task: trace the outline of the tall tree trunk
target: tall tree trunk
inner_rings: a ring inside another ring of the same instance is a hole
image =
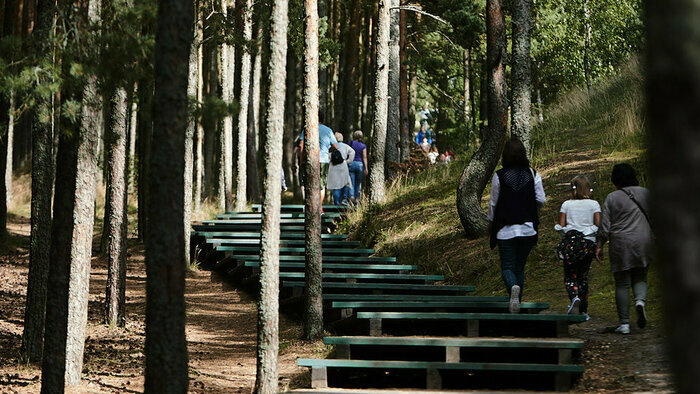
[[[331,85],[329,79],[329,73],[328,71],[329,67],[328,65],[319,69],[319,108],[328,115],[330,115],[329,97],[329,93],[331,89]],[[331,28],[332,18],[329,14],[329,9],[328,4],[329,0],[318,0],[318,10],[319,18],[325,18],[328,25],[328,28],[326,34],[332,33],[332,26]]]
[[[482,61],[482,69],[480,81],[480,99],[479,97],[480,105],[479,116],[480,120],[479,131],[479,137],[482,143],[486,140],[488,132],[488,119],[489,88],[488,81],[489,77],[488,62],[486,58]]]
[[[185,138],[184,153],[184,173],[183,208],[184,214],[183,218],[184,232],[185,266],[189,268],[190,262],[190,239],[193,193],[194,141],[193,141],[197,124],[196,116],[193,112],[189,112],[195,108],[188,106],[188,120]],[[194,20],[192,28],[193,32],[193,38],[190,47],[188,66],[188,77],[187,94],[189,103],[197,99],[199,77],[199,51],[200,41],[198,25],[200,16],[199,9],[198,0],[194,0],[193,9]]]
[[[365,13],[366,29],[364,29],[363,35],[366,48],[364,59],[364,70],[362,76],[363,80],[362,95],[362,110],[361,112],[363,117],[361,127],[368,138],[371,134],[373,117],[371,99],[372,99],[373,77],[375,69],[373,59],[376,46],[374,41],[376,28],[376,20],[373,12],[376,8],[373,3]]]
[[[463,90],[464,97],[463,108],[463,112],[465,120],[465,126],[467,126],[467,130],[472,117],[472,113],[470,105],[471,103],[471,89],[470,85],[471,67],[471,49],[467,47],[463,52],[464,79]],[[469,138],[466,139],[469,141]]]
[[[193,180],[194,184],[194,211],[199,211],[201,207],[201,203],[203,194],[204,170],[203,144],[204,132],[203,123],[201,117],[196,120],[195,139],[195,159]],[[203,48],[202,41],[204,38],[203,23],[201,14],[197,12],[196,17],[197,24],[196,29],[196,35],[195,39],[198,43],[197,54],[197,87],[196,96],[197,104],[200,105],[203,99]]]
[[[530,9],[529,0],[513,0],[512,31],[513,29],[512,48],[513,63],[511,68],[512,84],[511,133],[523,142],[529,158],[531,151],[531,129],[530,125],[531,113],[531,72],[530,49]]]
[[[400,7],[400,0],[391,0],[390,19],[390,25],[388,89],[388,108],[386,138],[386,161],[387,165],[385,169],[387,177],[390,179],[395,176],[395,172],[388,163],[400,161],[399,143],[400,113],[400,31],[400,11],[396,7]]]
[[[238,137],[236,175],[236,197],[235,210],[240,212],[246,210],[247,198],[247,168],[246,168],[248,137],[247,139],[248,127],[248,113],[250,90],[251,68],[251,54],[249,48],[245,47],[242,49],[241,72],[241,85],[239,106],[238,125]],[[252,40],[253,8],[252,0],[244,0],[243,7],[243,38],[247,43]]]
[[[129,106],[130,110],[129,115],[129,155],[128,153],[129,161],[128,188],[128,194],[133,194],[136,186],[136,168],[135,168],[137,128],[137,120],[138,106],[135,99],[138,89],[138,85],[134,84],[131,89],[129,96]]]
[[[223,118],[223,123],[221,141],[221,155],[222,161],[220,170],[223,175],[223,179],[224,185],[223,194],[224,201],[222,201],[224,210],[230,211],[233,207],[233,143],[234,139],[233,132],[233,117],[230,113]],[[234,95],[235,63],[235,51],[234,46],[224,42],[220,48],[221,86],[221,96],[224,102],[228,104],[232,103]],[[232,20],[235,15],[235,0],[221,0],[221,10],[225,19]],[[223,32],[228,34],[231,32]]]
[[[127,113],[128,101],[126,89],[120,87],[115,89],[111,101],[110,119],[106,129],[106,147],[109,159],[108,165],[109,179],[107,187],[108,204],[106,208],[107,218],[104,231],[108,234],[107,241],[107,253],[108,273],[106,289],[106,324],[123,326],[125,322],[126,251],[127,247],[127,181],[128,167],[127,144],[128,137],[127,130]]]
[[[188,387],[188,358],[185,334],[185,286],[184,211],[184,153],[188,119],[188,71],[189,57],[192,40],[193,4],[191,0],[159,0],[158,5],[158,25],[156,37],[155,60],[154,128],[154,139],[160,143],[152,145],[151,162],[152,169],[148,235],[145,246],[147,275],[146,294],[145,391],[150,392],[186,392]]]
[[[499,160],[507,132],[507,91],[505,77],[506,42],[504,17],[502,7],[502,0],[487,0],[486,10],[487,26],[488,97],[488,132],[480,147],[466,166],[461,176],[457,191],[457,208],[462,225],[468,237],[477,237],[482,235],[486,232],[488,223],[486,216],[481,207],[481,196]]]
[[[400,131],[401,153],[400,157],[402,162],[406,161],[410,155],[411,127],[409,120],[409,113],[408,74],[407,63],[408,59],[407,44],[407,15],[405,10],[400,10],[400,17],[399,45],[400,51],[400,68],[399,73],[400,97],[399,101],[400,109]]]
[[[584,39],[584,49],[583,60],[584,74],[588,93],[590,94],[592,89],[590,67],[590,51],[592,31],[590,23],[590,12],[588,8],[588,0],[582,0],[583,5],[585,38]]]
[[[314,339],[320,337],[323,331],[322,278],[321,209],[319,150],[319,128],[318,105],[319,101],[318,70],[319,55],[318,46],[318,16],[316,0],[304,0],[305,16],[305,40],[304,59],[305,63],[304,84],[304,125],[305,135],[304,142],[305,164],[305,238],[306,242],[305,265],[305,279],[306,283],[305,292],[304,339]]]
[[[378,12],[378,30],[376,42],[376,73],[374,97],[374,134],[372,140],[371,159],[371,168],[369,172],[369,186],[370,202],[379,203],[385,199],[385,152],[387,137],[387,125],[388,103],[387,99],[389,70],[389,44],[390,16],[388,0],[379,0]]]
[[[263,24],[259,21],[256,35],[257,43],[253,65],[252,76],[252,82],[250,86],[249,108],[248,115],[248,133],[247,137],[250,148],[247,151],[247,187],[248,197],[255,202],[260,201],[260,196],[258,166],[258,148],[260,120],[261,95],[262,73],[262,46]]]
[[[98,94],[97,77],[89,76],[83,91],[81,120],[77,130],[72,132],[64,131],[60,137],[54,203],[54,217],[51,241],[51,261],[42,370],[42,392],[62,392],[65,386],[79,384],[81,376],[88,314],[88,302],[95,199],[95,180],[97,173],[97,150],[102,110],[101,99]],[[88,19],[93,26],[99,22],[100,6],[98,1],[92,0],[88,2]]]
[[[543,104],[541,97],[541,94],[540,89],[537,89],[537,99],[538,115],[538,119],[540,122],[544,121]]]
[[[697,104],[700,100],[700,26],[698,22],[699,10],[697,0],[678,0],[669,2],[645,1],[648,31],[647,50],[647,94],[650,125],[652,215],[658,249],[655,254],[664,259],[660,265],[663,274],[665,306],[664,322],[667,330],[667,347],[675,375],[675,391],[682,393],[700,392],[700,381],[696,378],[700,372],[700,339],[697,334],[697,328],[700,323],[700,310],[697,281],[700,276],[696,250],[700,240],[700,212],[694,207],[700,172],[696,146],[700,139],[698,128],[700,120]]]
[[[265,156],[263,171],[263,202],[261,232],[260,267],[260,293],[258,311],[257,368],[255,393],[275,393],[279,392],[277,365],[279,345],[279,253],[281,190],[281,175],[280,168],[282,164],[283,137],[285,125],[285,82],[287,51],[288,4],[286,0],[277,0],[272,5],[270,43],[271,49],[269,65],[268,84],[269,88],[266,119],[267,125],[263,152]]]
[[[33,112],[32,131],[32,173],[30,257],[22,350],[24,359],[28,361],[40,361],[42,356],[50,261],[51,231],[51,201],[53,185],[53,152],[52,129],[53,121],[51,100],[38,102],[39,107]],[[37,23],[35,32],[37,43],[41,43],[35,50],[38,57],[42,58],[51,53],[51,47],[45,44],[50,40],[55,14],[55,3],[51,0],[40,0],[37,5]]]
[[[151,170],[150,161],[150,150],[153,132],[152,110],[153,108],[153,80],[149,78],[144,78],[138,82],[138,99],[139,103],[137,116],[138,130],[138,167],[138,235],[139,239],[144,241],[147,236],[146,229],[149,218],[148,212],[149,180]]]
[[[13,196],[12,190],[13,178],[13,154],[14,126],[15,120],[14,116],[15,106],[15,93],[14,91],[10,93],[8,122],[6,139],[7,149],[5,174],[6,196],[6,204],[11,207]]]
[[[284,167],[287,185],[292,188],[295,198],[299,198],[301,189],[300,180],[298,176],[299,173],[294,165],[301,165],[301,163],[296,163],[296,158],[294,154],[294,144],[299,132],[295,122],[296,114],[296,96],[297,92],[296,75],[296,59],[294,55],[294,51],[287,49],[286,72],[285,124],[284,133],[284,147],[283,151],[284,159]]]

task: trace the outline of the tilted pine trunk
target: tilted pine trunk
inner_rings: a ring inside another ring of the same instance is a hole
[[[77,131],[62,130],[59,145],[54,204],[54,217],[51,241],[51,260],[42,369],[42,392],[62,392],[65,385],[77,385],[81,378],[88,313],[88,302],[95,199],[95,180],[97,173],[97,150],[102,111],[102,103],[97,91],[97,77],[89,76],[83,90],[81,119]],[[92,0],[88,4],[88,18],[93,24],[99,22],[99,2]]]
[[[488,130],[482,142],[480,147],[465,167],[460,179],[457,191],[457,208],[462,225],[468,237],[477,237],[485,234],[488,224],[486,216],[481,207],[481,196],[499,160],[507,131],[507,93],[505,77],[506,42],[504,18],[502,7],[502,0],[488,0],[486,8],[487,26],[488,99]]]
[[[25,311],[22,351],[24,359],[30,361],[39,361],[42,357],[50,260],[51,232],[51,203],[53,184],[53,157],[52,124],[53,119],[50,115],[52,110],[52,100],[38,102],[38,109],[32,113],[32,179],[30,255],[26,306]],[[35,30],[38,44],[48,42],[55,13],[55,3],[51,0],[40,0],[37,5],[37,23]],[[37,56],[44,57],[51,49],[44,44],[36,48]]]
[[[239,104],[237,148],[236,175],[236,195],[235,210],[240,212],[246,210],[247,198],[247,166],[248,124],[248,114],[250,91],[251,69],[251,54],[249,48],[244,47],[242,50],[240,76],[240,95]],[[252,0],[244,0],[243,7],[243,39],[248,43],[252,38],[252,25],[253,21],[252,16],[253,13]]]
[[[522,141],[530,158],[531,151],[531,128],[530,124],[531,112],[531,72],[530,49],[530,32],[531,28],[529,0],[513,0],[512,28],[513,32],[512,45],[512,65],[511,69],[512,87],[511,128],[511,134]]]
[[[287,52],[287,43],[288,5],[286,0],[278,0],[273,3],[271,16],[270,55],[268,81],[269,91],[267,100],[266,129],[266,136],[264,144],[263,195],[260,260],[260,294],[258,308],[257,369],[255,389],[256,393],[275,393],[279,392],[277,365],[279,345],[279,253],[281,190],[281,175],[280,168],[282,164],[283,137],[285,124],[285,83]]]
[[[372,141],[371,160],[369,175],[369,188],[370,202],[375,203],[383,202],[385,195],[385,153],[387,137],[388,90],[389,58],[389,43],[390,17],[388,0],[379,0],[378,28],[376,42],[376,72],[374,96],[374,133]]]
[[[161,392],[184,393],[188,387],[188,358],[185,334],[185,292],[184,205],[184,174],[185,138],[188,120],[188,100],[187,96],[189,56],[192,38],[193,8],[192,0],[160,0],[158,6],[158,25],[156,37],[155,60],[154,129],[154,140],[159,142],[152,145],[151,162],[152,168],[148,234],[145,246],[147,275],[146,292],[145,392]]]
[[[400,0],[391,0],[390,21],[389,61],[388,86],[388,105],[386,139],[386,161],[387,165],[385,169],[388,179],[395,177],[395,172],[388,163],[400,161],[399,143],[400,113],[400,45],[399,41],[400,31],[400,11],[392,8],[400,6]]]
[[[107,200],[109,204],[106,208],[107,218],[104,231],[108,234],[107,239],[107,257],[108,273],[106,289],[106,324],[123,326],[125,322],[125,304],[127,229],[127,181],[128,167],[127,144],[128,137],[127,132],[127,91],[123,88],[116,88],[112,97],[110,116],[106,129],[106,149],[110,152],[108,165],[109,179],[107,187]]]
[[[410,155],[411,128],[412,126],[409,120],[409,115],[410,111],[409,107],[408,86],[408,76],[407,63],[408,59],[407,46],[407,16],[405,10],[400,10],[400,30],[399,37],[400,59],[400,77],[399,81],[400,87],[400,98],[399,102],[400,108],[400,122],[401,162],[407,160]]]
[[[185,266],[189,268],[190,262],[190,236],[192,211],[194,160],[193,141],[197,124],[196,118],[194,114],[189,111],[193,109],[190,105],[188,108],[188,120],[185,138],[184,153],[184,165],[183,216],[184,232]],[[193,39],[190,48],[188,67],[188,78],[187,95],[190,102],[197,99],[199,77],[199,48],[200,42],[198,26],[198,21],[200,17],[199,10],[198,1],[195,0],[193,9],[194,21],[192,28],[193,32]]]
[[[227,114],[223,120],[221,147],[222,151],[221,155],[222,161],[220,170],[223,175],[224,189],[223,188],[224,208],[229,212],[233,207],[233,136],[233,118],[231,114]],[[234,92],[235,58],[235,51],[234,46],[224,42],[220,48],[221,76],[221,96],[224,102],[228,104],[232,104]],[[234,12],[235,0],[221,0],[221,8],[224,18],[231,20],[234,16]]]
[[[700,381],[696,378],[700,372],[700,339],[697,334],[697,328],[700,323],[700,308],[697,283],[700,276],[696,250],[700,240],[700,212],[696,207],[700,170],[697,154],[697,145],[700,141],[698,130],[700,115],[697,104],[700,100],[700,27],[698,23],[698,2],[693,0],[679,0],[670,2],[645,1],[648,31],[647,58],[647,105],[650,123],[652,217],[657,244],[659,261],[665,286],[663,291],[665,308],[664,321],[667,332],[667,347],[675,377],[675,391],[682,393],[700,392]]]
[[[322,278],[321,219],[321,204],[320,181],[318,117],[319,107],[318,64],[319,60],[318,43],[318,16],[316,0],[304,0],[305,16],[305,39],[304,60],[305,64],[304,81],[304,126],[305,134],[304,143],[305,165],[305,238],[306,242],[305,265],[305,282],[304,339],[314,339],[320,337],[323,331]]]

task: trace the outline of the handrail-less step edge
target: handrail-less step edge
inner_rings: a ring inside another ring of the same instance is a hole
[[[395,361],[373,360],[318,359],[305,359],[299,358],[296,365],[308,367],[330,367],[359,368],[407,369],[422,369],[455,370],[496,371],[516,371],[543,372],[561,372],[582,373],[584,369],[583,365],[571,364],[535,364],[513,363],[489,363],[457,362],[453,363],[443,362],[419,361]]]
[[[586,321],[586,317],[582,315],[552,314],[521,314],[499,313],[453,313],[431,312],[357,312],[357,319],[438,319],[461,320],[520,320],[543,321],[557,321],[580,322]]]
[[[369,345],[392,346],[429,346],[470,347],[489,347],[528,348],[580,349],[584,347],[584,340],[578,339],[542,338],[505,338],[497,337],[493,338],[485,337],[385,337],[360,336],[342,336],[338,337],[324,337],[324,343],[330,345]]]

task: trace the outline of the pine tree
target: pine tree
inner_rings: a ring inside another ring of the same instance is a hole
[[[369,188],[370,202],[375,203],[383,202],[385,196],[385,154],[387,135],[388,92],[390,16],[388,0],[379,0],[378,26],[376,42],[376,74],[374,96],[374,133],[372,141],[371,158],[369,177]]]
[[[247,137],[248,129],[248,115],[250,92],[251,68],[251,55],[250,50],[246,45],[243,49],[241,58],[240,83],[240,96],[238,122],[238,137],[236,175],[236,198],[235,211],[246,211],[247,195],[247,150],[249,141]],[[247,42],[252,41],[253,9],[252,0],[243,0],[243,39]]]
[[[511,130],[512,135],[520,139],[524,144],[529,157],[531,150],[531,133],[530,129],[531,107],[531,71],[530,48],[530,32],[531,28],[529,0],[513,0],[512,29],[513,33],[512,42],[512,67],[511,71],[512,85]]]
[[[386,139],[386,173],[389,180],[395,176],[395,172],[389,164],[392,162],[396,163],[400,161],[400,109],[399,107],[400,101],[400,12],[398,9],[401,0],[391,0],[390,19],[389,63],[388,66],[388,105]]]

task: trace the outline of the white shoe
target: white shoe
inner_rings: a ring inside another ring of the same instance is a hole
[[[572,300],[570,305],[568,308],[567,314],[578,314],[579,312],[579,308],[581,300],[578,296],[575,296]]]
[[[645,302],[640,300],[636,301],[635,306],[637,317],[637,324],[639,328],[643,328],[645,327],[647,323],[647,319],[645,307]]]
[[[581,313],[583,314],[581,315],[585,317],[585,321],[587,321],[591,320],[591,317],[586,313]]]
[[[615,333],[624,334],[622,335],[630,334],[630,328],[629,324],[621,324],[620,326],[615,329]]]
[[[518,285],[514,285],[511,289],[511,293],[510,297],[509,308],[510,313],[519,313],[520,309],[520,298],[519,300],[520,292],[520,288]]]

